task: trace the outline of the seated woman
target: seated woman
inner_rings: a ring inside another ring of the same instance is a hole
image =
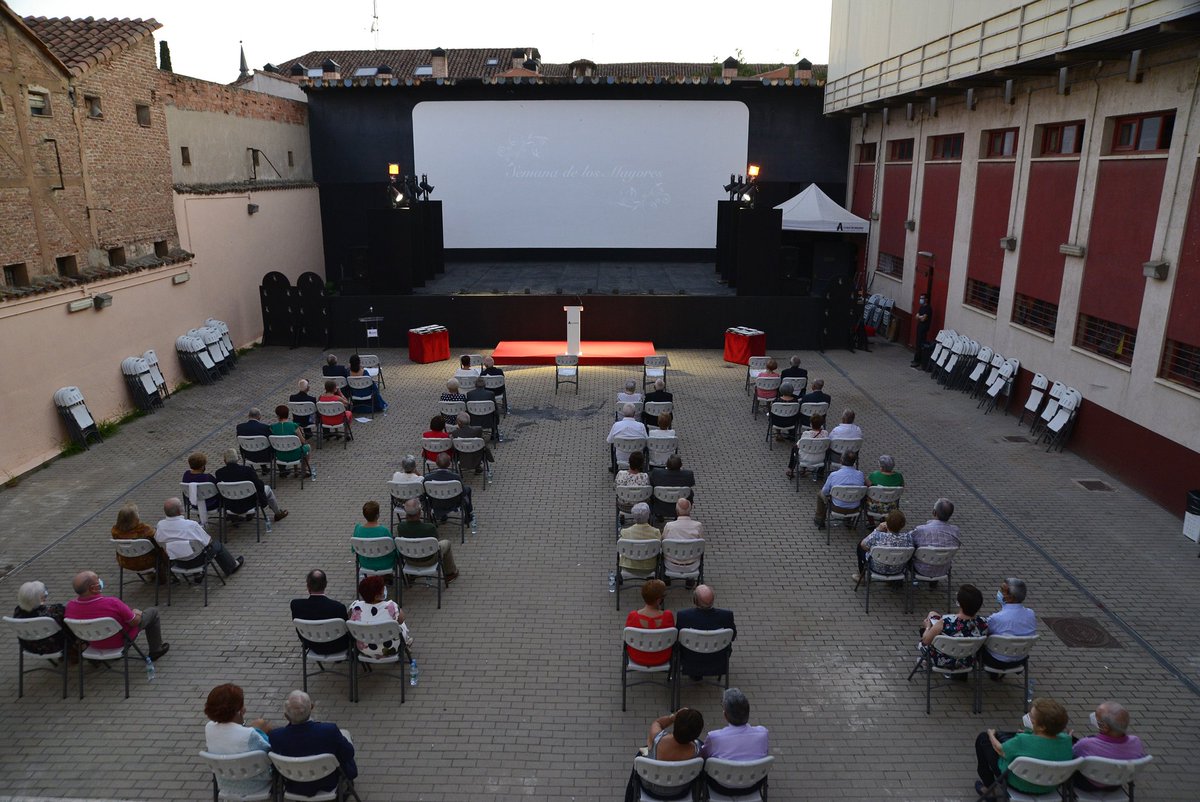
[[[925,620],[921,641],[918,647],[922,654],[931,655],[934,666],[950,669],[970,668],[974,663],[974,656],[961,659],[951,658],[937,651],[932,645],[934,638],[939,635],[945,635],[953,637],[975,637],[987,635],[987,620],[977,615],[983,600],[982,594],[978,588],[970,584],[962,584],[956,597],[959,607],[957,614],[942,614],[930,610]],[[960,681],[965,681],[969,678],[967,673],[951,675]]]
[[[630,468],[621,470],[616,474],[615,485],[620,486],[649,486],[649,475],[644,471],[645,457],[641,451],[630,454],[628,464]]]
[[[450,401],[455,401],[466,402],[466,395],[460,391],[460,385],[457,379],[452,378],[446,382],[446,391],[440,395],[439,400],[443,402]],[[444,424],[449,425],[455,425],[457,413],[444,415]]]
[[[312,475],[311,466],[309,462],[310,446],[307,442],[302,429],[296,422],[289,420],[290,414],[290,408],[285,404],[281,404],[274,409],[278,420],[269,427],[273,435],[296,435],[300,441],[300,448],[283,451],[276,451],[276,460],[280,462],[293,462],[300,459],[305,478]],[[281,473],[287,469],[280,468]]]
[[[636,391],[637,385],[636,380],[630,379],[625,382],[624,387],[624,392],[617,392],[617,403],[642,403],[644,399],[642,394]]]
[[[353,416],[351,410],[351,404],[347,397],[338,389],[336,382],[327,379],[324,385],[325,392],[318,398],[318,402],[339,402],[343,404],[344,412],[339,415],[332,415],[320,414],[322,425],[332,426],[345,425],[347,438],[352,440],[351,423]]]
[[[166,566],[168,558],[163,550],[154,539],[156,531],[154,527],[140,521],[138,505],[129,500],[120,509],[115,523],[110,532],[112,539],[148,539],[155,547],[155,551],[136,557],[127,557],[117,554],[117,560],[122,569],[137,572],[156,570],[159,565]],[[159,585],[165,585],[170,575],[167,570],[157,571]]]
[[[770,412],[770,422],[772,426],[781,429],[785,429],[793,427],[798,427],[800,415],[798,406],[796,414],[788,416],[781,416]],[[780,387],[775,402],[799,402],[798,398],[794,393],[794,385],[786,380]],[[782,441],[786,439],[784,433],[780,432],[776,434],[776,441]]]
[[[878,461],[880,469],[871,473],[866,477],[866,486],[904,487],[904,479],[901,473],[895,470],[895,459],[889,455],[881,455]],[[874,516],[882,516],[895,509],[899,509],[899,502],[882,503],[873,501],[868,497],[867,504],[869,513]]]
[[[675,431],[672,427],[673,423],[673,414],[669,412],[664,412],[657,416],[657,428],[647,430],[650,438],[676,437]]]
[[[372,412],[383,412],[387,410],[388,405],[382,398],[380,392],[378,383],[362,368],[361,359],[358,354],[354,354],[349,359],[349,377],[367,377],[373,379],[371,387],[372,403]]]
[[[405,617],[404,611],[393,601],[388,600],[384,578],[380,576],[367,576],[358,583],[359,598],[349,606],[349,621],[367,624],[389,621],[394,621],[399,624],[404,644],[391,640],[383,640],[377,643],[357,642],[357,649],[360,654],[373,658],[388,657],[398,654],[403,646],[411,645],[413,640],[404,621]]]
[[[446,422],[443,416],[439,414],[430,419],[430,429],[425,431],[422,436],[424,438],[443,438],[448,439],[452,436],[445,431],[446,427]],[[425,449],[423,452],[424,459],[432,462],[436,462],[438,453]],[[450,453],[453,453],[452,448]]]
[[[1072,735],[1065,731],[1068,720],[1068,713],[1061,704],[1051,698],[1037,698],[1032,701],[1029,713],[1030,728],[1020,733],[1004,732],[989,729],[978,736],[976,740],[977,772],[980,778],[975,785],[976,793],[987,802],[994,802],[998,797],[990,793],[991,787],[1017,757],[1029,757],[1048,761],[1065,762],[1073,759]],[[1031,795],[1054,794],[1058,788],[1034,784],[1010,774],[1007,780],[1008,787]]]
[[[211,483],[215,485],[218,481],[216,477],[206,472],[207,464],[207,455],[201,452],[194,452],[188,458],[189,469],[184,472],[181,482],[186,483]],[[215,496],[206,500],[206,509],[210,511],[215,510],[220,504],[220,498]]]
[[[778,364],[776,360],[770,358],[766,365],[766,369],[758,375],[758,378],[777,377],[780,375],[777,370]],[[758,399],[763,400],[774,400],[777,395],[777,391],[758,388],[756,386],[755,392]]]
[[[801,433],[800,439],[828,439],[828,432],[824,429],[825,415],[816,414],[811,416],[809,423],[809,428]],[[788,478],[794,478],[796,466],[798,461],[798,446],[793,444],[786,473]],[[801,468],[800,476],[806,476],[808,468]]]
[[[644,606],[629,613],[624,626],[642,629],[661,629],[676,627],[673,611],[661,609],[666,593],[666,584],[660,579],[651,579],[644,583],[641,590]],[[673,649],[669,648],[658,652],[646,652],[627,646],[627,651],[630,659],[642,665],[649,666],[663,665],[671,660]]]
[[[661,717],[652,722],[647,740],[646,757],[655,760],[667,762],[683,762],[700,756],[701,743],[699,737],[704,727],[703,715],[698,711],[684,707],[675,712]],[[639,779],[638,782],[643,789],[658,797],[671,798],[686,791],[686,788],[674,788],[658,786]]]
[[[13,617],[22,619],[46,617],[54,619],[62,630],[52,636],[34,641],[20,639],[20,645],[25,651],[37,654],[50,654],[63,650],[65,645],[70,642],[70,635],[64,624],[65,608],[62,603],[48,604],[48,592],[44,583],[35,580],[23,583],[18,590],[17,606],[14,610]]]
[[[873,546],[883,546],[907,548],[913,546],[911,534],[901,532],[907,521],[902,511],[897,509],[887,513],[886,517],[876,529],[859,543],[856,549],[858,570],[852,577],[855,582],[859,582],[865,569],[869,552]],[[898,575],[905,571],[904,565],[885,570],[877,567],[876,572],[881,574]]]
[[[254,751],[270,752],[270,745],[266,735],[272,729],[270,724],[262,719],[253,720],[248,726],[244,723],[245,711],[244,696],[241,687],[231,683],[215,686],[208,695],[204,711],[209,720],[205,726],[206,751],[220,755],[237,754]],[[269,765],[261,773],[236,780],[218,779],[218,788],[222,795],[228,794],[231,798],[241,798],[270,792],[272,784],[272,771]]]

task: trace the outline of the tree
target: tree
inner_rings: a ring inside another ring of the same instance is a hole
[[[168,43],[165,39],[159,42],[159,51],[160,69],[169,72],[173,72],[170,53]]]

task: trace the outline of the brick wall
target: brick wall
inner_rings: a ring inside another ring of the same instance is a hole
[[[225,113],[240,117],[305,126],[307,122],[307,105],[300,102],[175,74],[162,72],[160,76],[160,86],[165,102],[182,110]]]

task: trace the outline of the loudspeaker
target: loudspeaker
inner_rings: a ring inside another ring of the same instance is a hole
[[[376,209],[367,211],[368,254],[367,263],[371,293],[387,295],[404,295],[412,293],[415,275],[421,275],[420,284],[424,284],[424,274],[415,272],[422,267],[415,257],[423,251],[418,241],[421,228],[418,214],[409,209]]]
[[[782,211],[774,208],[742,208],[737,209],[735,215],[736,237],[736,286],[738,295],[767,296],[777,294],[779,287],[780,255],[782,232]]]
[[[820,239],[813,243],[813,280],[826,280],[853,276],[857,251],[854,245],[845,241]]]
[[[717,201],[716,263],[716,269],[722,280],[726,282],[733,288],[735,279],[736,238],[735,215],[740,204],[730,201]]]

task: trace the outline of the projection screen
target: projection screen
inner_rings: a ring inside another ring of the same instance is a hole
[[[419,103],[413,110],[415,168],[436,187],[433,197],[443,201],[446,248],[711,248],[715,246],[716,204],[731,173],[745,173],[748,133],[748,108],[738,101],[546,101],[455,101]]]

